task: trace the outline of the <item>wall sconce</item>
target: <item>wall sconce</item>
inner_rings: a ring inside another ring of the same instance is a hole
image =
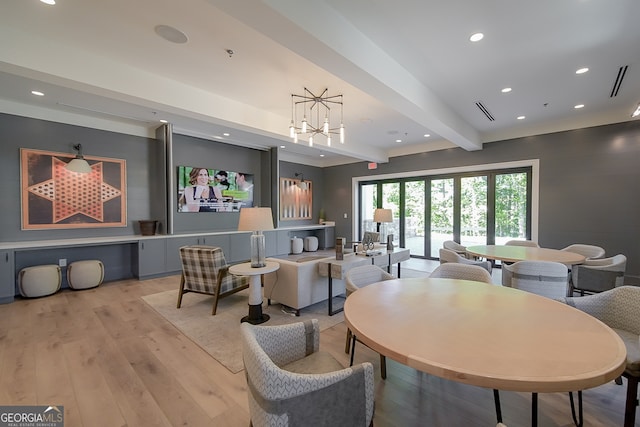
[[[304,181],[304,178],[302,173],[295,173],[294,176],[296,177],[300,176],[301,178],[300,182],[296,185],[302,190],[306,190],[308,189],[308,185],[307,182]]]
[[[84,158],[82,152],[82,148],[81,144],[77,144],[73,146],[73,149],[77,151],[76,157],[69,162],[66,166],[67,170],[78,173],[89,173],[92,171],[91,167],[88,163]]]

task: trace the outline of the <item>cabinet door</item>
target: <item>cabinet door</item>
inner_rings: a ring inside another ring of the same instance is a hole
[[[205,235],[203,236],[172,237],[166,238],[166,272],[171,273],[181,272],[182,268],[179,252],[179,248],[183,246],[194,245],[203,245],[221,247],[229,263],[228,255],[230,248],[228,235]]]
[[[138,241],[138,278],[162,274],[166,273],[166,264],[165,260],[166,256],[166,243],[165,239],[146,239]]]
[[[0,252],[0,303],[8,303],[13,302],[15,293],[16,281],[14,262],[14,251],[4,250]]]
[[[167,238],[166,243],[166,272],[180,272],[182,268],[179,252],[179,248],[183,246],[205,244],[200,242],[198,237],[177,237],[173,238]]]

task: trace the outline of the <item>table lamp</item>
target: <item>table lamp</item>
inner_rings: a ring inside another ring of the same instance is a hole
[[[374,220],[377,224],[377,230],[380,234],[379,242],[385,242],[387,233],[387,223],[393,222],[393,217],[392,210],[390,209],[377,208],[374,212]]]
[[[271,209],[267,207],[248,207],[246,208],[241,208],[238,227],[238,231],[252,231],[251,240],[251,267],[258,268],[266,266],[265,257],[265,237],[262,232],[265,230],[270,230],[274,229]]]

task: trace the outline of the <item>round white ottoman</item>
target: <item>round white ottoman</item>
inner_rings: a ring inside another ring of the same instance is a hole
[[[69,287],[75,290],[83,289],[87,289],[99,286],[103,282],[104,276],[104,266],[102,262],[98,260],[86,260],[82,261],[76,261],[69,264],[67,271],[67,278],[69,285]]]
[[[18,278],[19,288],[20,294],[24,297],[32,298],[50,295],[55,293],[60,289],[62,280],[61,270],[59,266],[55,265],[42,265],[23,268],[19,273]]]
[[[300,238],[295,237],[291,239],[291,253],[294,254],[299,254],[303,252],[303,240]]]
[[[304,251],[310,252],[314,252],[318,250],[318,238],[314,236],[308,236],[304,238]]]

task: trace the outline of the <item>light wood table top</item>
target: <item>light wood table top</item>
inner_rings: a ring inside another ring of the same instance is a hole
[[[580,264],[584,262],[585,257],[579,254],[562,250],[543,248],[521,246],[499,245],[478,245],[465,248],[469,254],[485,258],[510,262],[514,262],[526,260],[529,261],[548,261],[557,262],[568,265]]]
[[[622,341],[614,331],[593,317],[560,302],[516,289],[477,282],[449,279],[410,278],[380,282],[361,288],[348,297],[345,304],[345,321],[358,339],[379,353],[418,370],[450,380],[487,388],[525,392],[561,392],[576,391],[595,387],[617,378],[625,370],[626,350]]]

